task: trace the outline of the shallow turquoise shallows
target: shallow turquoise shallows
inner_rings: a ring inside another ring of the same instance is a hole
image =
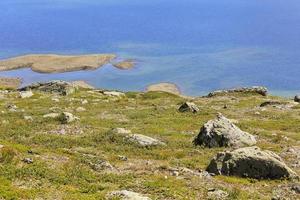
[[[266,86],[275,94],[292,95],[300,91],[299,81],[300,73],[300,0],[124,0],[0,0],[0,58],[6,58],[19,55],[33,53],[84,54],[95,53],[116,53],[122,58],[133,58],[138,60],[138,64],[134,69],[127,71],[118,70],[109,65],[95,71],[75,72],[48,75],[36,73],[26,69],[5,72],[1,72],[0,76],[18,76],[24,78],[24,85],[33,82],[53,79],[76,80],[85,80],[98,87],[125,90],[143,90],[147,85],[158,82],[172,82],[177,84],[186,95],[201,95],[216,89],[243,86],[262,85]]]

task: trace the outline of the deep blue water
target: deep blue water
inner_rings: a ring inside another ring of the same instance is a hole
[[[263,85],[268,87],[275,94],[291,95],[300,91],[299,81],[300,73],[300,0],[177,0],[5,0],[0,0],[0,59],[30,53],[86,54],[91,53],[116,53],[123,58],[134,58],[138,60],[137,68],[127,71],[121,71],[109,66],[93,71],[46,75],[33,72],[27,69],[0,73],[0,75],[22,77],[25,83],[51,79],[84,80],[99,87],[126,90],[142,90],[149,84],[159,82],[175,82],[185,94],[194,95],[200,95],[216,89],[242,86]]]

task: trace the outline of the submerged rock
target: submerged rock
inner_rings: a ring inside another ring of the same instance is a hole
[[[115,191],[109,194],[108,198],[106,199],[113,199],[117,198],[123,200],[151,200],[150,198],[138,193],[126,190],[123,190],[119,191]]]
[[[215,147],[239,147],[255,145],[256,144],[256,140],[254,136],[248,133],[241,130],[228,119],[221,114],[219,114],[216,119],[208,121],[201,129],[200,132],[194,141],[194,144],[199,145],[203,145],[210,148]]]
[[[180,106],[178,110],[181,112],[189,112],[196,113],[200,111],[200,110],[195,103],[190,102],[186,102]]]
[[[297,177],[297,174],[290,169],[282,160],[279,156],[274,153],[270,151],[263,151],[257,147],[245,147],[243,148],[237,149],[231,152],[227,151],[219,153],[212,159],[207,169],[208,172],[218,175],[235,176],[251,178],[260,179],[275,179],[290,178]]]
[[[256,86],[252,87],[247,87],[237,88],[226,90],[219,90],[212,92],[207,95],[208,97],[212,97],[221,95],[225,95],[235,93],[252,94],[258,94],[263,96],[267,96],[268,92],[268,89],[265,87],[259,86]]]
[[[38,91],[52,93],[56,93],[62,95],[68,95],[73,93],[76,91],[77,87],[70,83],[65,81],[55,80],[53,81],[46,82],[40,83],[35,83],[25,87],[21,88],[20,91],[36,90]]]

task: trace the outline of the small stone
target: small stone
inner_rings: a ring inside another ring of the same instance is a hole
[[[51,113],[43,115],[43,118],[57,118],[61,115],[58,113]]]
[[[24,158],[22,161],[27,164],[32,164],[33,163],[33,159],[31,158]]]
[[[78,107],[77,109],[76,107],[76,112],[82,112],[86,111],[86,109],[82,107]]]
[[[108,199],[113,199],[117,198],[123,200],[151,200],[150,198],[138,193],[126,190],[123,190],[119,191],[115,191],[110,193],[108,197]]]
[[[56,102],[60,102],[61,101],[57,98],[52,98],[52,101]]]
[[[33,96],[33,95],[32,91],[28,90],[30,91],[23,91],[19,92],[20,98],[29,98]]]
[[[120,155],[119,154],[118,159],[122,161],[127,161],[129,159],[125,156],[122,156]]]
[[[72,122],[76,120],[78,118],[76,117],[71,113],[67,112],[64,112],[59,115],[59,119],[62,124],[67,124]]]
[[[33,121],[33,117],[31,116],[24,116],[24,119],[27,121]]]
[[[82,105],[88,104],[88,100],[83,100],[81,101]]]
[[[9,112],[16,112],[17,110],[17,106],[13,104],[9,104],[5,107],[7,108]]]
[[[128,134],[131,134],[132,133],[131,130],[128,130],[124,128],[115,128],[111,131],[113,131],[113,133],[120,134],[126,134],[124,135]]]
[[[121,97],[125,96],[125,94],[121,92],[115,91],[104,91],[103,94],[109,96],[117,97]]]
[[[178,110],[180,111],[178,112],[189,112],[196,113],[200,111],[200,110],[195,103],[190,102],[186,102],[180,106]]]
[[[209,199],[218,200],[222,200],[226,199],[229,195],[228,193],[222,190],[216,189],[212,190],[214,191],[209,191],[208,194]]]

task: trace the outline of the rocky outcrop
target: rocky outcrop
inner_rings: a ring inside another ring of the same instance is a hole
[[[200,110],[196,104],[191,102],[186,102],[180,106],[178,110],[180,111],[178,112],[189,112],[196,113],[200,111]]]
[[[251,178],[260,179],[275,179],[290,178],[297,177],[297,174],[290,169],[282,160],[279,156],[274,153],[270,151],[263,151],[257,147],[245,147],[243,148],[237,149],[231,152],[227,151],[219,153],[212,159],[207,169],[208,172],[218,175],[235,176]]]
[[[21,88],[20,91],[24,91],[35,90],[43,92],[52,93],[56,93],[62,95],[68,95],[73,93],[76,91],[77,87],[70,83],[65,81],[55,80],[53,81],[46,82],[40,83],[35,83],[25,87]]]
[[[138,193],[126,190],[122,190],[120,191],[115,191],[109,194],[107,198],[108,199],[114,199],[118,198],[116,199],[127,200],[151,200],[150,198]]]
[[[226,95],[235,93],[250,94],[258,94],[263,96],[267,96],[268,92],[268,89],[265,87],[257,86],[253,86],[255,87],[247,87],[237,88],[226,90],[218,90],[210,93],[206,96],[209,97],[219,96]]]
[[[215,147],[237,147],[250,146],[256,144],[256,140],[254,136],[248,133],[241,130],[228,119],[221,114],[218,114],[217,118],[213,120],[208,121],[201,129],[200,132],[194,141],[194,144],[198,145],[202,145],[210,148]]]
[[[76,87],[86,89],[94,89],[94,87],[86,82],[82,80],[77,80],[79,81],[72,81],[71,84]]]

